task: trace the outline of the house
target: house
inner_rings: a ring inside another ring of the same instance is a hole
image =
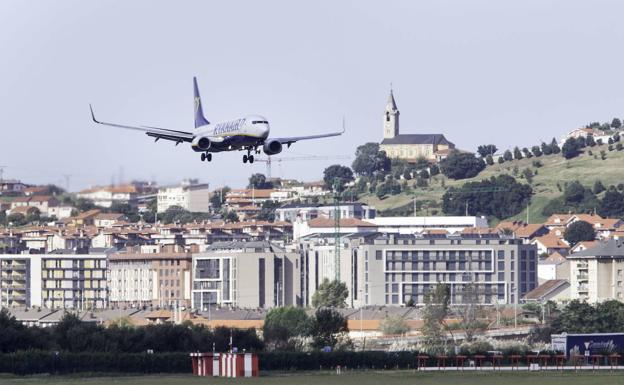
[[[538,261],[537,271],[538,277],[538,281],[540,284],[546,281],[558,279],[569,279],[570,264],[566,257],[557,252],[555,252],[543,260]]]
[[[104,228],[109,228],[118,222],[123,221],[127,219],[125,215],[120,213],[99,213],[93,218],[94,226]]]
[[[564,279],[552,279],[544,282],[534,289],[524,295],[523,300],[526,303],[536,302],[542,304],[549,301],[560,302],[566,302],[570,300],[570,283]]]
[[[131,184],[129,185],[112,186],[102,187],[96,187],[84,190],[77,193],[77,197],[88,200],[94,203],[95,205],[103,207],[111,207],[113,203],[125,203],[133,205],[136,204],[139,195],[139,191],[135,185]]]
[[[511,231],[516,238],[520,238],[527,242],[534,238],[542,236],[548,233],[549,229],[543,224],[528,224],[523,221],[505,221],[499,223],[496,227],[497,229]]]
[[[546,254],[550,255],[556,252],[562,255],[568,255],[570,247],[565,240],[557,236],[551,232],[547,234],[533,239],[530,243],[536,245],[538,250],[538,255]]]

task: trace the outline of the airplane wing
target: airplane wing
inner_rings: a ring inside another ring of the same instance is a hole
[[[305,136],[290,137],[278,138],[271,138],[271,140],[276,140],[283,144],[285,144],[289,147],[293,143],[298,142],[296,141],[315,139],[337,136],[342,135],[345,131],[344,118],[343,123],[342,131],[324,134],[313,135]]]
[[[194,139],[194,134],[190,132],[174,130],[162,128],[146,126],[132,126],[113,123],[103,122],[96,119],[94,113],[92,106],[90,104],[92,119],[95,123],[115,127],[135,130],[145,132],[147,136],[153,137],[157,140],[161,139],[174,141],[177,143],[186,142],[190,142]]]

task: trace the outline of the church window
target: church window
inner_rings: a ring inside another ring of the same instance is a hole
[[[390,116],[388,111],[386,111],[386,121],[389,122],[390,120]]]

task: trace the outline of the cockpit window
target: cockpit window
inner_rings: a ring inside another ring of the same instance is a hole
[[[268,121],[254,120],[256,121],[252,121],[252,124],[268,124]]]

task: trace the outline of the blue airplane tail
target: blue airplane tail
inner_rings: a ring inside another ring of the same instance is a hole
[[[203,110],[199,90],[196,77],[193,78],[194,88],[194,114],[195,128],[206,125],[211,123],[204,117]]]

